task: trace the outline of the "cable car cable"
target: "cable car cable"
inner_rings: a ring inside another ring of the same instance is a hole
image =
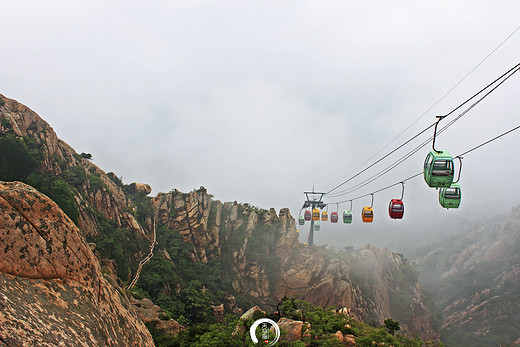
[[[360,168],[380,153],[410,128],[423,117],[439,103],[457,87],[479,67],[496,51],[516,33],[520,29],[520,25],[496,47],[482,60],[474,67],[458,82],[450,89],[439,99],[405,129],[387,144],[376,153],[355,169],[346,175],[339,179],[333,182],[333,183],[341,180],[348,176]]]
[[[387,154],[383,157],[372,164],[366,168],[339,185],[332,189],[327,192],[325,194],[329,194],[333,191],[347,183],[358,176],[372,167],[378,163],[383,160],[391,154],[398,150],[416,138],[421,135],[435,125],[435,123],[432,123],[432,124],[401,145],[392,151]]]
[[[464,155],[473,151],[495,140],[503,136],[516,130],[520,128],[520,125],[516,127],[512,129],[511,129],[506,132],[499,135],[494,138],[487,141],[465,152],[457,156],[459,157],[464,156]]]
[[[446,115],[441,118],[441,119],[446,117],[477,96],[492,85],[494,84],[502,78],[504,79],[471,105],[458,116],[438,131],[437,134],[441,134],[445,130],[451,126],[466,114],[484,99],[488,96],[506,81],[515,73],[519,71],[520,63],[484,88]],[[403,162],[422,148],[432,140],[435,136],[431,136],[430,138],[387,167],[364,181],[352,187],[331,195],[335,197],[348,194],[370,183],[388,172]],[[385,156],[353,177],[351,178],[332,190],[330,190],[327,194],[345,184],[387,157]],[[437,121],[420,133],[421,134],[434,125],[438,123]],[[398,149],[405,145],[403,143]],[[419,134],[413,137],[414,140]],[[390,152],[387,156],[395,151]],[[405,143],[408,143],[412,140],[410,140]]]
[[[338,203],[337,204],[355,200],[383,191],[401,183],[410,180],[423,174],[422,171],[401,181],[390,185],[372,192],[358,197],[345,200],[336,202],[332,202],[328,204]],[[493,138],[458,155],[456,157],[460,158],[465,155],[475,150],[512,132],[520,129],[520,125],[519,125]]]
[[[481,101],[508,79],[515,73],[519,71],[520,63],[519,63],[512,68],[476,93],[461,104],[445,115],[441,117],[443,118],[447,117],[472,100],[487,89],[489,88],[502,79],[504,80],[494,87],[476,102],[473,104],[453,121],[452,121],[438,132],[439,134],[448,127],[458,120]],[[329,194],[350,181],[383,160],[387,157],[413,140],[419,136],[437,123],[435,122],[392,151],[388,153],[384,156],[366,168],[342,183],[331,189],[325,194]]]

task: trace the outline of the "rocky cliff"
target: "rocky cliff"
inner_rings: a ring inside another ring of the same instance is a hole
[[[147,232],[136,220],[131,211],[131,204],[126,197],[122,189],[101,170],[88,159],[89,155],[79,155],[67,144],[58,138],[50,125],[29,108],[0,94],[0,99],[4,100],[4,104],[0,109],[0,135],[4,140],[3,148],[14,150],[8,147],[7,138],[12,137],[24,140],[24,145],[29,152],[35,152],[38,162],[37,172],[41,175],[48,174],[64,178],[75,190],[74,198],[78,212],[77,224],[82,233],[88,236],[95,236],[99,234],[98,219],[94,212],[102,213],[108,219],[115,221],[118,227],[127,228],[134,234],[146,236]],[[16,168],[19,164],[20,158],[15,158],[11,161],[4,157],[1,164],[0,171],[7,166]],[[35,178],[35,182],[40,183]]]
[[[323,247],[308,247],[299,243],[295,222],[288,209],[281,209],[278,215],[274,210],[263,210],[246,204],[226,203],[212,200],[205,189],[201,188],[188,194],[176,191],[158,194],[154,199],[154,206],[159,222],[172,232],[178,232],[189,247],[189,257],[195,262],[210,263],[228,258],[225,262],[232,268],[228,276],[232,277],[230,295],[250,297],[252,303],[272,308],[285,296],[299,295],[302,299],[324,307],[348,308],[349,315],[365,321],[382,323],[385,318],[393,317],[401,321],[403,327],[411,335],[417,334],[430,341],[439,337],[433,326],[430,311],[424,303],[423,293],[417,281],[417,275],[402,255],[393,253],[389,249],[382,250],[370,245],[358,250],[330,250]]]
[[[485,346],[502,343],[520,342],[520,335],[517,328],[520,323],[520,207],[512,209],[508,215],[493,218],[483,223],[475,224],[467,234],[454,240],[450,240],[444,247],[432,250],[425,256],[418,260],[422,284],[429,290],[435,293],[435,304],[443,312],[443,334],[448,341],[457,341],[463,344],[462,337],[472,342],[476,346]]]
[[[183,193],[176,190],[149,198],[150,186],[138,184],[124,185],[115,174],[106,174],[91,162],[89,153],[78,154],[69,146],[57,138],[51,127],[29,108],[0,95],[4,102],[0,109],[0,177],[6,180],[20,180],[28,183],[52,198],[75,224],[79,235],[90,240],[105,270],[113,268],[121,280],[128,283],[135,275],[138,262],[147,255],[156,234],[156,248],[150,262],[142,267],[136,290],[160,304],[169,316],[183,320],[187,323],[204,321],[209,307],[224,304],[225,311],[237,313],[253,304],[273,308],[285,296],[297,295],[316,304],[341,308],[361,320],[379,322],[390,317],[398,319],[410,335],[417,334],[428,340],[437,338],[438,334],[433,327],[415,272],[403,257],[388,250],[381,250],[369,245],[360,250],[333,250],[317,247],[308,247],[299,243],[294,219],[288,209],[266,210],[245,204],[216,201],[203,187],[190,193]],[[70,281],[66,265],[59,275]],[[41,218],[50,218],[45,210],[40,210]],[[155,218],[157,227],[154,233],[152,225]],[[65,291],[54,295],[65,296]]]
[[[147,329],[134,312],[127,297],[102,274],[98,261],[75,225],[53,201],[31,187],[19,182],[0,182],[0,276],[0,341],[9,346],[27,346],[31,345],[48,346],[65,345],[84,346],[100,345],[113,346],[154,346],[153,341]]]

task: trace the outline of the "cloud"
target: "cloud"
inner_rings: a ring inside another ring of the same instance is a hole
[[[140,2],[106,1],[53,2],[21,1],[4,3],[0,19],[0,57],[2,93],[28,105],[48,121],[60,137],[80,152],[92,152],[95,163],[106,171],[114,171],[128,183],[135,181],[150,183],[154,193],[177,188],[185,192],[204,184],[217,199],[247,202],[263,207],[289,207],[296,216],[303,201],[303,190],[329,190],[425,113],[419,121],[377,156],[375,160],[432,123],[436,115],[448,112],[477,90],[518,62],[518,32],[429,112],[424,113],[469,72],[518,26],[516,15],[520,5],[506,1],[493,2],[477,1],[421,3],[412,0],[398,3],[325,1],[267,1],[257,2],[225,1],[157,1],[143,6]],[[516,133],[466,156],[463,169],[464,200],[459,211],[440,210],[434,193],[419,178],[406,183],[407,219],[420,229],[421,215],[443,218],[464,214],[477,215],[491,206],[497,211],[518,203],[519,186],[507,178],[519,169],[513,151],[519,146]],[[439,146],[458,154],[516,125],[518,75],[514,78],[439,137]],[[420,171],[428,147],[379,180],[355,193],[355,197],[397,182]],[[376,217],[374,226],[352,225],[359,238],[368,231],[396,226],[383,218],[389,199],[400,194],[398,187],[375,195]],[[410,146],[359,177],[361,182],[406,153]],[[357,211],[371,198],[355,202]]]

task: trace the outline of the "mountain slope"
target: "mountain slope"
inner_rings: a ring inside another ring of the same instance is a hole
[[[462,237],[452,240],[443,247],[433,250],[418,260],[421,282],[424,287],[435,293],[435,304],[443,313],[443,335],[446,342],[453,341],[463,342],[463,338],[473,341],[474,345],[490,345],[506,342],[520,342],[520,334],[517,328],[520,323],[520,206],[511,210],[509,214],[495,218],[487,222],[474,225],[473,229]]]

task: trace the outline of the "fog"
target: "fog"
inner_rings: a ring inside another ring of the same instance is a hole
[[[245,202],[264,208],[288,208],[297,219],[306,190],[327,191],[340,183],[411,124],[415,123],[362,169],[434,122],[435,116],[445,114],[520,61],[520,32],[516,32],[520,3],[513,1],[364,2],[324,1],[153,1],[145,4],[137,1],[29,1],[3,2],[0,14],[0,92],[30,107],[46,120],[60,137],[79,152],[91,153],[95,164],[122,177],[124,183],[141,182],[152,185],[152,195],[176,189],[186,192],[203,186],[219,200]],[[515,178],[518,171],[519,132],[514,132],[465,156],[460,183],[463,191],[460,209],[441,209],[435,189],[428,188],[421,177],[405,182],[405,219],[391,221],[386,210],[390,199],[401,197],[400,184],[374,195],[374,223],[361,223],[361,207],[371,205],[370,196],[353,201],[353,221],[351,225],[324,223],[314,242],[340,247],[368,243],[402,249],[407,244],[449,231],[449,226],[463,225],[503,212],[520,203],[520,185]],[[520,73],[515,75],[437,138],[437,147],[457,155],[518,125]],[[324,199],[329,203],[356,198],[420,173],[429,145],[386,175],[350,195]],[[433,134],[429,131],[408,147],[394,154],[344,187],[361,182],[386,167]],[[302,243],[307,238],[308,224],[300,231]],[[340,214],[349,204],[338,205]],[[329,214],[337,205],[329,204]]]

